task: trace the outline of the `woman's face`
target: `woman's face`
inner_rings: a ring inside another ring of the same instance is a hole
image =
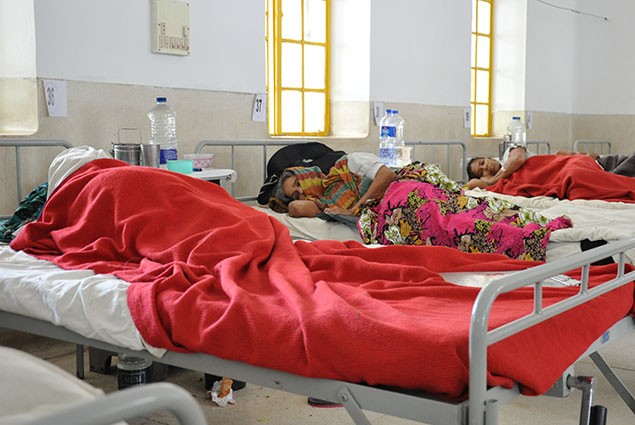
[[[282,188],[285,195],[289,198],[295,200],[304,200],[305,196],[297,178],[294,176],[286,178],[284,182],[283,180]]]
[[[489,158],[477,158],[471,163],[470,167],[472,172],[477,178],[488,177],[494,176],[499,170],[501,166],[499,162],[493,159]]]

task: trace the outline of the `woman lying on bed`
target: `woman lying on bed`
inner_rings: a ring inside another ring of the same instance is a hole
[[[397,177],[395,173],[381,162],[377,156],[369,153],[350,153],[339,159],[331,168],[328,175],[324,175],[318,167],[295,167],[287,168],[282,174],[273,192],[273,196],[270,200],[269,205],[275,212],[287,212],[292,217],[316,217],[323,211],[329,214],[355,215],[361,205],[369,199],[378,199],[382,197],[386,189]]]
[[[591,199],[635,203],[635,152],[630,155],[610,155],[584,154],[572,152],[559,152],[555,155],[537,155],[527,151],[522,146],[508,149],[501,162],[492,158],[476,157],[466,165],[469,178],[468,189],[479,188],[499,193],[529,197],[540,196],[549,196],[561,199]]]
[[[474,198],[463,195],[458,184],[448,178],[435,165],[415,163],[405,167],[387,184],[387,189],[378,196],[362,198],[364,180],[361,176],[351,173],[346,156],[343,156],[325,176],[317,167],[295,167],[287,169],[281,177],[270,203],[273,209],[288,205],[290,215],[295,202],[315,217],[320,211],[359,215],[358,228],[364,242],[369,244],[432,245],[453,247],[465,252],[500,253],[512,258],[544,260],[547,241],[551,231],[572,226],[569,218],[561,217],[551,221],[533,212],[525,210],[504,201]],[[353,211],[359,207],[359,214]]]

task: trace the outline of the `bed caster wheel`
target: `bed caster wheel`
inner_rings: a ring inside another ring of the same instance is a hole
[[[590,419],[590,425],[606,425],[607,421],[607,408],[600,405],[596,405],[591,408]]]

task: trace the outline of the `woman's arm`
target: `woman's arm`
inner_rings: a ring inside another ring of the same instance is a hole
[[[492,185],[505,178],[510,176],[523,166],[526,161],[526,149],[522,147],[517,147],[510,150],[508,158],[504,164],[494,176],[481,178],[480,180],[485,183],[485,187]]]
[[[312,201],[308,200],[293,200],[288,205],[288,212],[289,216],[294,217],[314,217],[321,212],[320,208]]]
[[[354,215],[356,210],[365,202],[370,199],[381,199],[390,184],[397,179],[397,175],[391,169],[386,166],[381,166],[378,170],[373,180],[368,189],[355,205],[349,209],[344,209],[340,207],[334,207],[326,208],[325,212],[329,213]]]

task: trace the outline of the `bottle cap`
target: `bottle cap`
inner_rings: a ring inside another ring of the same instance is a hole
[[[157,97],[156,100],[156,102],[160,103],[164,103],[168,100],[167,99],[166,97]]]

